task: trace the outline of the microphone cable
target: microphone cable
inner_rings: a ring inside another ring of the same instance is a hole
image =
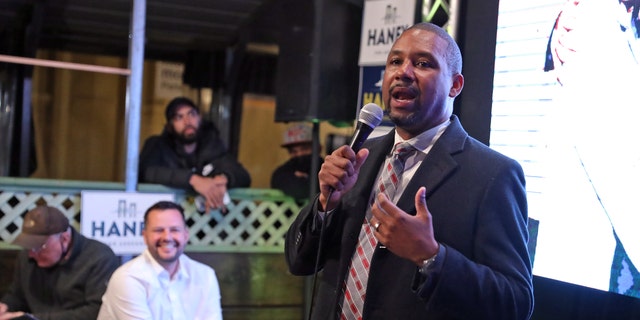
[[[311,299],[308,314],[308,319],[310,320],[312,315],[312,311],[314,307],[315,300],[316,286],[318,276],[320,260],[322,253],[323,244],[324,240],[324,232],[326,228],[326,221],[329,217],[331,209],[329,207],[330,200],[334,190],[333,188],[330,188],[329,194],[327,198],[327,206],[325,209],[325,216],[321,218],[320,231],[320,237],[318,245],[317,254],[314,269],[314,274],[312,284]]]
[[[356,129],[348,146],[356,153],[360,150],[361,146],[375,128],[379,125],[382,120],[383,115],[383,111],[376,103],[368,103],[360,110],[358,122]],[[330,200],[335,190],[330,188],[327,200],[327,207],[324,208],[325,216],[321,218],[320,233],[320,239],[318,245],[318,249],[314,269],[314,275],[312,285],[312,293],[308,315],[308,319],[311,319],[312,312],[315,301],[315,293],[320,261],[322,253],[324,237],[324,232],[326,228],[326,220],[329,218],[331,210],[336,208],[329,208]]]

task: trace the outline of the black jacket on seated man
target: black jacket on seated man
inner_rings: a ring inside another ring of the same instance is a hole
[[[307,173],[311,173],[311,164],[313,155],[304,155],[292,158],[277,168],[273,173],[271,179],[271,187],[273,188],[282,190],[284,194],[288,195],[298,200],[302,200],[309,199],[310,193],[310,180],[309,176],[295,176],[296,171]],[[318,156],[318,162],[320,166],[323,162],[323,159]]]
[[[217,129],[211,122],[203,121],[198,139],[198,146],[193,154],[186,154],[177,139],[174,139],[167,129],[163,130],[162,134],[150,137],[145,142],[140,155],[139,174],[139,182],[162,184],[168,186],[188,190],[192,190],[189,179],[193,173],[205,176],[212,176],[222,173],[228,177],[228,188],[248,187],[251,182],[250,175],[246,170],[233,156],[228,153],[220,137]]]

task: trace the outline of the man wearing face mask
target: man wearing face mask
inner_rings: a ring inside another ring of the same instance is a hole
[[[304,124],[295,124],[288,128],[284,135],[283,143],[281,147],[286,148],[290,156],[289,160],[277,168],[273,173],[271,179],[271,188],[282,190],[285,194],[297,199],[308,199],[310,192],[310,182],[311,164],[313,155],[312,142],[312,131],[310,127]],[[319,167],[323,162],[322,158],[318,157]]]
[[[8,293],[4,295],[0,303],[0,319],[95,319],[99,310],[102,296],[106,289],[108,279],[121,262],[108,246],[95,240],[86,238],[69,225],[69,220],[59,209],[47,206],[40,206],[28,212],[24,218],[21,232],[12,243],[25,248],[18,256],[15,267],[13,282]]]
[[[166,123],[163,133],[151,137],[146,140],[139,157],[139,182],[155,183],[198,193],[204,200],[206,209],[225,209],[225,195],[228,188],[242,188],[249,187],[251,183],[250,175],[242,165],[229,153],[220,137],[220,133],[213,123],[202,118],[199,109],[190,99],[183,97],[176,97],[168,104],[165,111]]]
[[[121,320],[134,319],[179,319],[210,320],[222,319],[220,290],[215,271],[210,267],[189,258],[183,253],[189,237],[189,233],[184,218],[183,208],[177,204],[167,201],[161,201],[151,206],[145,213],[143,235],[147,248],[142,254],[123,265],[114,272],[104,296],[98,319],[107,320],[117,319]]]

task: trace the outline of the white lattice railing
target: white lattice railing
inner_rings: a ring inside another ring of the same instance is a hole
[[[283,195],[279,191],[266,189],[238,189],[230,190],[232,203],[228,205],[229,212],[223,214],[218,211],[207,213],[198,213],[193,202],[193,197],[180,190],[172,189],[157,185],[140,184],[139,192],[169,192],[175,194],[177,201],[185,208],[185,216],[190,233],[189,250],[232,251],[282,252],[284,245],[284,234],[303,204]],[[20,231],[24,214],[38,205],[47,205],[56,207],[66,214],[76,229],[80,229],[81,190],[124,190],[124,184],[11,178],[0,177],[0,242],[10,243]]]

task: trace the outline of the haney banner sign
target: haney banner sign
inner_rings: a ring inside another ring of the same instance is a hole
[[[110,191],[81,191],[81,233],[87,237],[100,241],[110,246],[117,255],[138,255],[144,250],[145,246],[142,236],[142,230],[144,226],[144,214],[147,209],[158,201],[174,201],[174,195],[162,193],[145,193]]]

